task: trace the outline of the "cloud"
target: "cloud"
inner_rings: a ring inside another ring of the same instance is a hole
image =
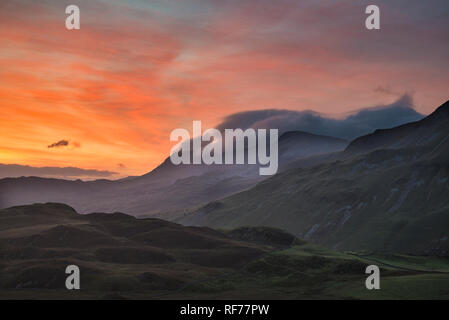
[[[61,178],[82,178],[86,179],[101,178],[105,178],[110,177],[117,174],[116,172],[101,170],[89,169],[85,169],[74,167],[35,167],[23,165],[13,164],[0,164],[0,179],[8,177],[36,176],[42,177]]]
[[[65,140],[61,140],[57,142],[52,144],[48,145],[48,148],[57,148],[67,146],[69,145],[69,141]]]
[[[81,146],[82,145],[78,142],[70,142],[67,140],[61,140],[59,141],[54,143],[47,146],[47,148],[54,148],[65,147],[71,145],[75,148],[80,148]]]
[[[394,127],[405,123],[419,120],[425,117],[414,110],[412,98],[408,95],[404,95],[392,104],[372,107],[360,110],[341,119],[337,119],[311,111],[303,111],[281,110],[276,109],[249,111],[233,114],[227,117],[218,127],[221,130],[228,128],[278,128],[281,133],[288,131],[300,130],[312,133],[337,137],[345,139],[353,139],[359,136],[367,134],[377,129]]]
[[[126,168],[125,164],[121,163],[117,164],[117,167],[121,169],[122,169]]]
[[[22,0],[18,1],[0,1],[0,20],[9,28],[1,30],[2,48],[9,48],[0,61],[0,93],[2,100],[0,111],[0,160],[10,163],[14,159],[33,160],[32,165],[47,166],[50,155],[54,161],[116,170],[116,155],[121,154],[130,174],[136,175],[159,164],[170,150],[168,137],[174,128],[189,127],[193,118],[215,126],[226,115],[249,110],[274,109],[303,110],[307,108],[323,113],[342,113],[368,104],[378,105],[390,102],[393,96],[374,89],[380,84],[394,93],[412,90],[419,112],[428,113],[447,99],[449,43],[447,39],[449,0],[433,0],[431,6],[423,0],[383,1],[381,30],[373,32],[364,28],[366,1],[283,0],[279,1],[259,0],[256,7],[253,0],[117,1],[77,0],[84,13],[82,31],[70,33],[71,41],[67,41],[67,31],[61,23],[66,5],[63,1],[53,0],[42,1]],[[70,146],[54,149],[46,148],[56,138],[69,138]],[[83,147],[73,152],[61,152],[73,147],[71,136],[83,142]]]
[[[389,86],[384,86],[380,85],[375,88],[374,92],[383,94],[388,95],[396,95],[396,93],[392,91],[391,87]]]

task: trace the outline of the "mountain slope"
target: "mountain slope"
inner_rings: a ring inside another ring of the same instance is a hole
[[[449,103],[445,103],[432,114],[420,121],[395,128],[377,131],[370,135],[356,139],[338,157],[310,168],[298,168],[287,171],[260,183],[254,188],[203,207],[181,218],[179,222],[190,225],[204,225],[213,227],[230,228],[245,225],[263,225],[283,228],[300,237],[337,248],[356,250],[377,250],[414,253],[448,255],[449,251],[449,161]]]
[[[219,199],[249,188],[267,177],[259,175],[258,165],[182,165],[174,166],[168,157],[158,168],[143,176],[115,181],[102,180],[86,182],[30,177],[0,179],[0,209],[15,205],[28,204],[39,202],[60,202],[69,204],[81,213],[97,211],[106,212],[122,211],[135,215],[152,215],[161,213],[161,217],[169,218],[177,215],[188,208],[196,207],[213,200]],[[290,132],[281,136],[279,142],[279,160],[281,169],[290,162],[312,156],[343,150],[347,145],[347,141],[330,137],[314,135],[303,132]]]

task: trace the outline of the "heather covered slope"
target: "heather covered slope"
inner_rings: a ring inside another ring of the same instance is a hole
[[[207,205],[180,219],[180,223],[225,228],[232,228],[244,225],[261,225],[279,227],[307,240],[342,249],[387,251],[420,254],[449,255],[449,162],[449,103],[445,103],[432,114],[420,121],[395,128],[377,131],[370,135],[356,139],[338,157],[310,168],[298,168],[287,171],[260,183],[254,188],[222,200]]]

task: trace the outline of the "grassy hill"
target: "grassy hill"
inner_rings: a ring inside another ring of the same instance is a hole
[[[207,228],[187,227],[157,219],[139,219],[120,213],[111,214],[95,213],[81,216],[67,205],[50,203],[16,207],[0,210],[0,299],[80,299],[176,299],[215,298],[258,299],[262,298],[279,299],[319,299],[430,298],[434,299],[449,298],[449,262],[447,258],[338,252],[304,242],[281,230],[270,228],[256,228],[248,227],[227,231],[218,231]],[[381,291],[369,291],[365,289],[365,267],[374,263],[381,267]],[[65,289],[65,267],[71,263],[81,268],[81,291],[69,291]]]

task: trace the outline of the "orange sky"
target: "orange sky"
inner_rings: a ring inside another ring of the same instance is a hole
[[[260,1],[257,7],[250,0],[234,1],[96,1],[76,1],[81,10],[81,30],[71,31],[65,29],[65,6],[59,1],[1,1],[0,9],[0,163],[39,166],[70,166],[119,172],[119,176],[142,174],[148,172],[167,157],[170,148],[169,133],[179,127],[191,128],[192,120],[202,120],[204,127],[216,126],[226,115],[240,111],[273,108],[300,110],[309,109],[328,114],[336,114],[393,101],[406,92],[413,94],[416,109],[423,113],[429,113],[448,98],[448,62],[447,20],[439,14],[447,11],[447,5],[437,0],[438,11],[419,8],[419,0],[407,12],[394,5],[382,7],[382,30],[374,33],[363,29],[364,2],[332,1]],[[64,139],[70,142],[66,147],[50,148],[46,146]]]

